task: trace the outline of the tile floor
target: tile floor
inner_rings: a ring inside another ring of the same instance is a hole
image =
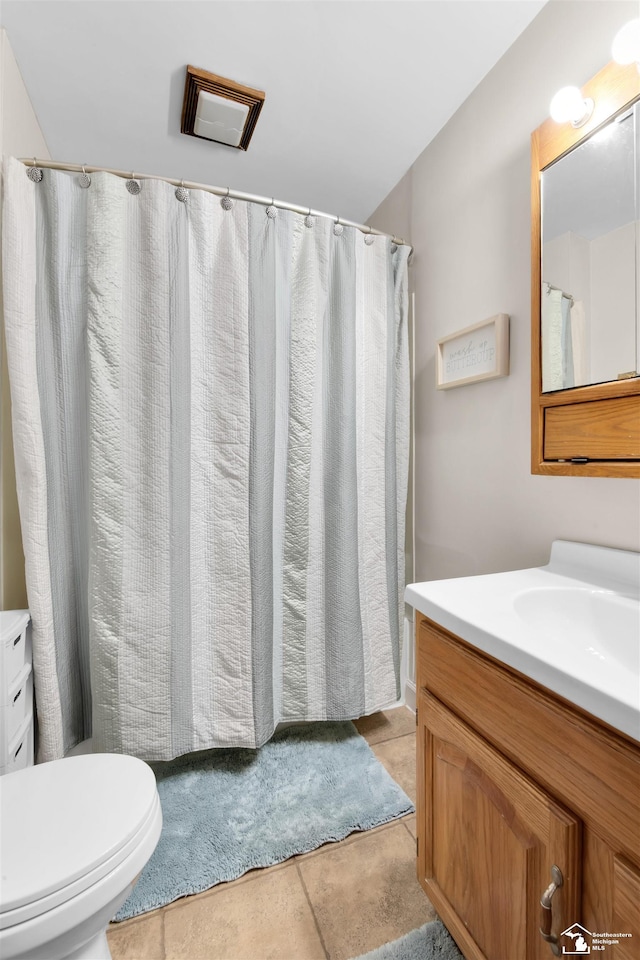
[[[436,917],[415,876],[415,814],[373,830],[352,834],[340,843],[330,843],[310,853],[295,857],[274,867],[252,871],[234,882],[221,884],[204,893],[182,899],[141,917],[110,926],[108,938],[113,960],[348,960],[398,937]],[[415,802],[415,716],[403,707],[356,721],[356,725],[393,778]]]

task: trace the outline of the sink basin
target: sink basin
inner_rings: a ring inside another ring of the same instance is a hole
[[[551,640],[566,646],[571,655],[592,657],[601,662],[612,660],[627,670],[640,674],[640,624],[638,602],[610,591],[586,587],[531,588],[514,597],[514,609],[524,623],[544,633]]]
[[[412,584],[407,587],[404,599],[422,614],[474,646],[534,680],[636,740],[640,740],[640,553],[565,541],[554,541],[547,566],[493,574]]]

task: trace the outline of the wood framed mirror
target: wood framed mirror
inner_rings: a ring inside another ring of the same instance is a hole
[[[533,474],[640,478],[640,71],[635,64],[625,67],[611,62],[581,89],[584,97],[593,99],[593,112],[586,123],[578,128],[548,119],[531,135],[532,179],[531,189],[532,237],[532,415],[531,438]]]

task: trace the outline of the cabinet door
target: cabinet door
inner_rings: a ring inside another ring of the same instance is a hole
[[[429,693],[423,690],[419,695],[418,794],[419,880],[469,960],[549,960],[554,952],[540,934],[541,913],[540,898],[551,881],[551,866],[558,865],[565,880],[552,899],[552,933],[556,936],[579,919],[581,823]]]
[[[613,860],[613,932],[619,932],[627,935],[618,939],[617,943],[613,948],[613,954],[616,960],[637,960],[640,956],[640,870],[620,856],[615,856]]]

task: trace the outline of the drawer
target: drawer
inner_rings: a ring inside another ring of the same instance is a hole
[[[30,635],[29,624],[30,620],[29,611],[1,611],[0,616],[0,703],[5,702],[8,690],[12,685],[25,666],[31,662]]]
[[[11,686],[4,702],[0,702],[0,742],[7,744],[11,743],[27,717],[32,713],[33,693],[33,677],[30,665],[26,665]]]
[[[614,459],[635,460],[640,459],[640,395],[546,407],[544,415],[544,460],[582,458],[593,460],[605,460]]]
[[[10,745],[6,757],[0,767],[0,775],[12,773],[33,765],[34,753],[33,715],[26,719]]]

